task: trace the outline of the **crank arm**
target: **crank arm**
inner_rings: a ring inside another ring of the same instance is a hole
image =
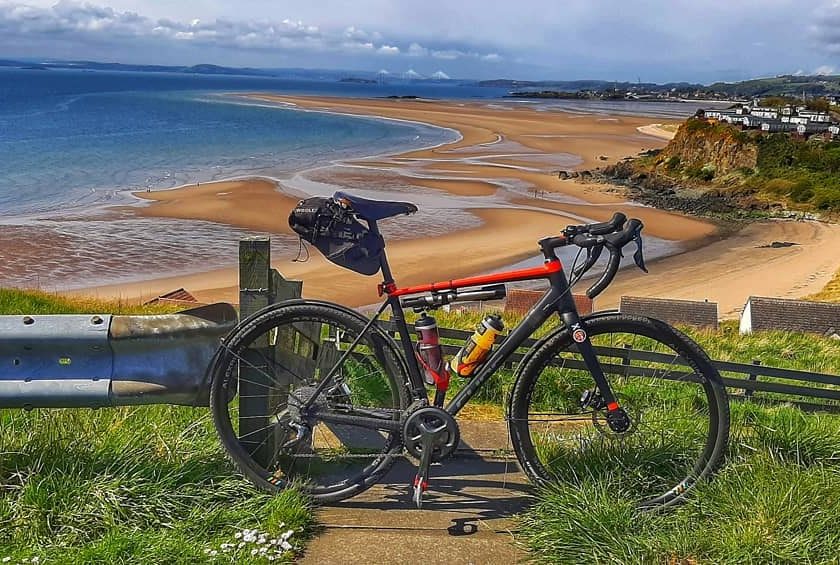
[[[415,477],[413,487],[413,499],[418,509],[422,509],[422,500],[423,494],[428,488],[428,483],[430,471],[432,446],[429,440],[424,447],[416,476]]]

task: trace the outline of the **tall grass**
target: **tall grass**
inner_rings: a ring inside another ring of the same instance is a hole
[[[0,314],[14,315],[35,314],[75,314],[98,313],[123,314],[163,314],[177,312],[185,307],[161,303],[146,305],[131,301],[118,300],[112,301],[104,300],[88,297],[80,297],[56,294],[35,290],[24,290],[0,288]]]
[[[162,406],[92,410],[0,410],[0,560],[10,556],[12,564],[37,557],[43,563],[199,563],[268,562],[268,557],[290,559],[292,552],[259,551],[291,529],[289,541],[298,548],[310,533],[313,517],[307,500],[293,489],[274,497],[260,492],[234,473],[221,450],[208,409]],[[163,313],[175,309],[167,306],[150,307],[62,298],[42,293],[0,290],[0,314],[26,314],[77,312]],[[249,543],[235,536],[243,530],[257,530],[266,534],[265,544]]]
[[[834,302],[840,302],[840,269],[820,292],[811,295],[807,298],[811,300]]]
[[[837,563],[840,538],[837,510],[840,504],[840,417],[829,415],[807,415],[792,407],[761,408],[745,404],[733,405],[734,436],[728,463],[712,482],[701,484],[683,506],[667,512],[636,514],[631,501],[613,498],[610,486],[602,482],[558,483],[539,492],[536,504],[522,517],[521,541],[539,563]]]
[[[711,482],[700,484],[683,505],[665,512],[640,514],[634,510],[635,499],[622,499],[607,473],[579,473],[536,493],[534,505],[521,516],[520,542],[535,561],[547,563],[709,564],[726,563],[840,563],[840,520],[836,519],[840,502],[840,416],[829,414],[807,414],[792,406],[765,407],[745,402],[732,402],[732,438],[725,466]],[[840,375],[840,341],[818,336],[780,332],[760,332],[750,335],[739,335],[737,324],[728,321],[717,331],[682,328],[716,359],[747,363],[759,358],[763,364]],[[507,397],[513,377],[509,371],[491,380],[481,397],[488,403]],[[469,329],[483,317],[483,313],[446,313],[437,317],[441,326]],[[600,461],[576,462],[594,470]],[[508,328],[517,321],[509,317]]]

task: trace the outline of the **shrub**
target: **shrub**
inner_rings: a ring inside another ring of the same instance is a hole
[[[763,187],[765,191],[775,195],[786,196],[791,192],[795,185],[795,182],[785,179],[779,178],[775,178],[766,182]]]

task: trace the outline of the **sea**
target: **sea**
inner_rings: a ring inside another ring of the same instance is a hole
[[[137,204],[131,192],[163,189],[199,182],[253,176],[287,179],[299,172],[347,159],[437,145],[457,139],[457,131],[417,123],[305,111],[247,100],[237,94],[256,92],[362,97],[415,96],[428,99],[482,100],[489,104],[529,104],[547,112],[557,109],[586,113],[646,114],[653,117],[676,118],[692,114],[699,105],[619,102],[527,101],[504,99],[507,90],[457,82],[401,81],[381,84],[254,77],[51,69],[47,70],[0,68],[0,239],[17,245],[0,246],[0,285],[31,286],[58,290],[198,271],[230,265],[236,251],[231,244],[250,232],[203,222],[166,221],[129,217],[116,222],[105,212],[119,204]],[[20,244],[34,239],[30,253],[22,257]],[[281,236],[277,243],[290,246]]]

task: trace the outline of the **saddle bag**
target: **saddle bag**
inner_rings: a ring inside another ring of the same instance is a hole
[[[289,224],[292,230],[299,235],[301,239],[312,244],[330,261],[340,266],[365,275],[374,275],[380,270],[380,260],[384,247],[384,241],[381,235],[374,233],[357,219],[353,212],[343,206],[332,197],[312,197],[300,201],[289,216]]]

